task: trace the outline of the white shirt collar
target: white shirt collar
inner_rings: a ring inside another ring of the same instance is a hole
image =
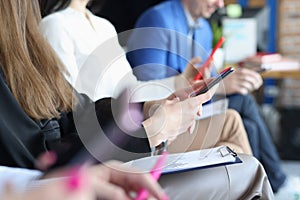
[[[184,5],[182,4],[184,11],[187,21],[188,27],[191,28],[200,28],[202,24],[201,22],[201,18],[199,18],[195,21],[192,17],[191,15]]]
[[[67,7],[65,10],[68,12],[72,13],[72,14],[84,17],[86,17],[85,14],[85,13],[80,12],[70,7]],[[86,14],[90,17],[93,15],[90,10],[86,9]]]

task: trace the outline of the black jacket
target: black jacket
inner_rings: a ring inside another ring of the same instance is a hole
[[[60,119],[42,120],[37,122],[32,119],[25,113],[16,100],[6,83],[2,71],[0,71],[0,165],[27,168],[34,168],[34,163],[38,155],[48,150],[54,150],[58,155],[58,160],[57,165],[65,165],[69,163],[76,163],[88,159],[92,159],[97,162],[100,162],[111,159],[116,159],[124,161],[149,155],[150,147],[144,130],[142,127],[130,133],[126,133],[115,120],[123,111],[124,106],[119,99],[115,100],[110,98],[102,99],[94,103],[88,99],[85,95],[78,95],[79,101],[77,108],[73,112],[67,113],[62,113]],[[117,109],[117,113],[112,111]]]

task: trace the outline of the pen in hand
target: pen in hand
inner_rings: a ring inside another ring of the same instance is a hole
[[[165,166],[167,156],[167,152],[165,150],[160,156],[150,172],[151,175],[154,180],[157,181],[161,175],[163,168],[164,164]],[[134,199],[137,200],[143,200],[147,199],[149,194],[147,190],[145,189],[141,189],[138,193],[136,198]]]
[[[201,69],[196,76],[195,76],[194,80],[201,80],[202,78],[202,73],[204,69],[208,67],[210,64],[217,49],[219,49],[221,47],[225,40],[226,39],[222,36],[219,40],[215,47],[214,48],[206,61],[201,67],[202,71]]]

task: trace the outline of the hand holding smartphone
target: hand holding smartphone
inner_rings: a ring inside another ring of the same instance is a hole
[[[203,78],[202,75],[202,74],[205,68],[209,67],[210,64],[213,59],[213,57],[215,53],[217,50],[218,49],[221,47],[225,40],[226,39],[222,36],[219,40],[215,47],[214,48],[206,61],[201,68],[203,69],[202,71],[198,71],[200,72],[195,76],[194,80],[201,80]]]
[[[233,72],[234,72],[234,68],[230,67],[229,67],[225,69],[216,76],[210,79],[203,84],[203,87],[199,88],[198,90],[191,93],[190,96],[190,97],[194,97],[198,95],[202,94],[206,92],[218,83],[227,76]]]

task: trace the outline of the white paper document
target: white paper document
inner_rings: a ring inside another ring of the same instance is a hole
[[[225,113],[228,107],[228,100],[226,97],[225,99],[221,99],[216,101],[214,101],[208,104],[203,105],[202,108],[202,115],[196,117],[196,120],[198,120],[210,117],[216,115],[220,114]]]
[[[226,146],[221,146],[213,148],[209,149],[206,149],[188,152],[183,153],[169,154],[167,158],[167,163],[163,166],[162,174],[166,174],[178,172],[186,171],[203,168],[214,167],[229,164],[240,163],[241,161],[231,149]],[[151,157],[147,157],[135,160],[125,163],[125,165],[130,166],[136,167],[146,172],[149,172],[155,163],[159,156],[153,156]]]

